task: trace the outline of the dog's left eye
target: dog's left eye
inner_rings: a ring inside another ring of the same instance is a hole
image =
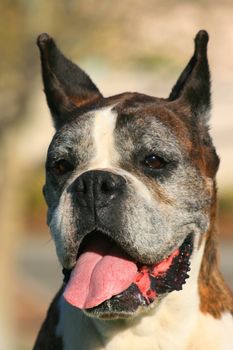
[[[53,172],[57,175],[63,175],[73,170],[74,167],[73,166],[71,163],[64,159],[62,159],[55,162],[52,167]]]
[[[143,165],[148,168],[154,169],[155,170],[159,170],[165,167],[167,163],[164,159],[158,156],[152,154],[144,158]]]

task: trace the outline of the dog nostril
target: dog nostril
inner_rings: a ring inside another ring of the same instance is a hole
[[[114,192],[116,190],[116,186],[117,187],[115,182],[113,181],[115,180],[110,180],[112,179],[104,181],[101,185],[101,192],[105,193]]]
[[[100,188],[99,186],[100,192],[107,194],[113,194],[117,192],[121,192],[123,190],[125,183],[125,179],[119,176],[111,175],[103,180],[100,184]]]

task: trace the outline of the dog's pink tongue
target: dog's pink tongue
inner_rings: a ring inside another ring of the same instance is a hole
[[[71,274],[71,276],[63,294],[66,301],[76,307],[83,309],[91,308],[96,306],[127,289],[132,284],[137,273],[137,266],[122,250],[108,240],[103,239],[100,241],[96,240],[90,244],[80,256]]]

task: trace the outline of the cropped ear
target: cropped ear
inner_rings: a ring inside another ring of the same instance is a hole
[[[50,109],[56,129],[65,124],[72,114],[79,107],[99,99],[102,95],[86,73],[63,55],[57,47],[53,39],[48,34],[44,33],[37,38],[37,44],[40,50],[43,82],[48,105]]]
[[[210,81],[210,75],[207,56],[207,46],[209,37],[207,31],[202,30],[197,33],[195,40],[195,48],[194,53],[192,57],[184,70],[181,74],[177,82],[170,93],[169,100],[172,101],[178,100],[191,110],[192,116],[203,116],[206,120],[208,117],[208,111],[210,107],[211,100]]]

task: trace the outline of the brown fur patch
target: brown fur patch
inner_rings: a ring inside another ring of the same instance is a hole
[[[85,105],[97,102],[98,99],[100,99],[100,95],[98,94],[94,95],[89,96],[91,97],[84,96],[82,99],[81,97],[69,96],[69,99],[73,102],[76,107],[80,107]]]
[[[175,130],[178,138],[185,148],[189,153],[191,162],[192,162],[193,166],[197,168],[203,176],[207,176],[213,178],[218,170],[219,163],[219,159],[213,146],[211,139],[209,135],[208,125],[203,122],[203,118],[197,117],[193,118],[191,112],[190,107],[186,105],[179,100],[171,102],[168,106],[176,117],[176,120],[180,120],[176,127],[173,126],[173,130]],[[170,123],[172,125],[170,120],[169,124]]]
[[[200,305],[200,309],[203,313],[207,313],[211,315],[216,319],[220,319],[224,312],[229,312],[233,314],[233,295],[232,293],[226,284],[219,270],[218,261],[217,246],[217,242],[216,215],[216,194],[215,192],[211,216],[211,225],[210,229],[207,233],[206,238],[206,242],[200,271],[198,285],[199,283]]]
[[[45,320],[42,325],[36,340],[33,350],[61,350],[63,349],[63,345],[62,338],[57,336],[56,333],[56,327],[59,321],[58,301],[62,293],[62,287],[56,295],[50,306]]]

